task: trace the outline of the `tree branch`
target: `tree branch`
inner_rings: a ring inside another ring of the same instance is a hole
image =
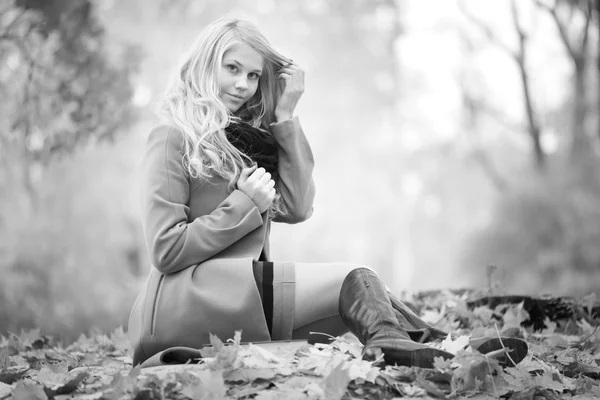
[[[464,4],[464,0],[459,0],[458,3],[460,9],[464,16],[477,26],[486,36],[489,41],[500,47],[505,51],[512,57],[516,59],[519,57],[519,54],[512,49],[501,40],[498,37],[483,21],[476,17],[467,10]]]
[[[558,16],[557,11],[557,7],[556,3],[551,7],[545,4],[539,0],[535,0],[535,4],[539,7],[545,10],[550,13],[554,20],[558,30],[560,36],[569,54],[574,61],[577,57],[577,56],[569,38],[564,25]]]
[[[580,51],[582,55],[584,53],[587,46],[589,35],[589,29],[592,17],[593,10],[592,5],[593,0],[588,0],[587,3],[587,8],[586,19],[584,29],[582,33],[582,37],[580,41],[581,45]]]

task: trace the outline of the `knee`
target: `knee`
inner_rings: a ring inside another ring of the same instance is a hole
[[[357,272],[361,270],[366,270],[370,271],[376,275],[378,275],[376,271],[372,268],[368,266],[362,265],[352,264],[354,265],[350,265],[350,270],[349,268],[348,274],[350,274],[352,272]]]

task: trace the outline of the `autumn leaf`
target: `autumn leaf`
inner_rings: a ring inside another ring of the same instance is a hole
[[[44,390],[43,386],[38,384],[32,383],[19,382],[13,389],[11,393],[13,400],[47,400],[48,398]]]
[[[225,374],[224,379],[227,382],[252,382],[255,380],[260,379],[269,380],[274,378],[278,374],[274,369],[260,368],[262,369],[250,368],[244,368],[242,369],[235,369]]]
[[[0,381],[7,384],[11,384],[22,378],[28,371],[30,367],[25,367],[19,366],[21,367],[9,367],[5,369],[0,370]]]
[[[442,398],[446,398],[446,393],[433,383],[426,379],[424,372],[417,370],[415,377],[415,382],[429,394],[436,397]]]
[[[524,302],[520,302],[519,304],[515,305],[509,305],[506,310],[503,314],[503,320],[504,324],[503,327],[503,331],[513,328],[520,329],[523,322],[529,320],[529,314],[524,308]]]
[[[462,350],[468,346],[470,340],[469,336],[464,335],[460,336],[454,340],[452,338],[450,332],[449,332],[446,338],[441,342],[440,347],[441,349],[453,354],[457,354],[461,350]]]
[[[35,378],[37,382],[47,387],[52,388],[61,386],[68,381],[68,369],[66,364],[54,364],[52,365],[46,365],[42,367]]]
[[[0,399],[2,399],[10,395],[11,391],[11,386],[6,384],[2,382],[0,382]]]
[[[328,375],[323,381],[321,386],[322,386],[324,394],[324,398],[328,400],[339,400],[343,397],[347,390],[348,385],[350,381],[349,373],[342,363],[341,363],[334,367]]]
[[[122,326],[119,326],[115,331],[110,334],[110,340],[117,351],[121,351],[125,354],[131,354],[131,344],[127,336],[124,332]]]
[[[195,400],[222,400],[225,396],[227,388],[223,379],[221,371],[207,370],[199,372],[193,382],[185,385],[181,392],[185,396]]]
[[[214,335],[210,334],[210,339],[213,349],[214,359],[206,362],[212,370],[219,370],[232,368],[236,360],[241,339],[241,331],[236,331],[232,342],[228,345],[224,345],[220,339]],[[204,353],[201,353],[204,358]]]

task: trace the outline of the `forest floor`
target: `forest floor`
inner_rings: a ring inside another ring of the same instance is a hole
[[[456,354],[453,360],[437,360],[434,369],[389,366],[381,367],[361,359],[361,346],[352,335],[332,339],[326,344],[293,343],[280,346],[239,345],[243,337],[238,333],[224,344],[215,336],[213,346],[203,349],[203,358],[196,364],[169,365],[146,368],[132,368],[130,345],[121,327],[111,334],[92,333],[67,346],[56,342],[36,329],[0,338],[0,400],[49,399],[63,400],[70,399],[92,400],[101,399],[324,399],[329,400],[352,399],[435,398],[462,399],[600,399],[600,332],[597,327],[595,295],[580,299],[536,299],[512,296],[476,297],[473,293],[445,291],[419,295],[411,301],[423,318],[452,333],[453,337],[433,344]],[[468,347],[468,336],[511,336],[525,339],[529,346],[529,355],[515,367],[501,367],[494,356],[480,354]]]

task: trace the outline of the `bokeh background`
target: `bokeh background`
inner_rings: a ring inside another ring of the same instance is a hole
[[[157,122],[153,110],[179,58],[206,24],[221,16],[239,17],[256,23],[275,47],[306,69],[306,90],[297,111],[316,157],[317,194],[313,218],[300,225],[275,225],[272,234],[273,259],[310,262],[347,261],[374,267],[393,291],[410,293],[431,289],[487,287],[502,293],[580,295],[600,291],[600,245],[599,0],[285,0],[0,0],[0,334],[34,327],[68,341],[93,327],[106,331],[126,323],[132,303],[150,268],[140,223],[140,166],[148,133]]]

